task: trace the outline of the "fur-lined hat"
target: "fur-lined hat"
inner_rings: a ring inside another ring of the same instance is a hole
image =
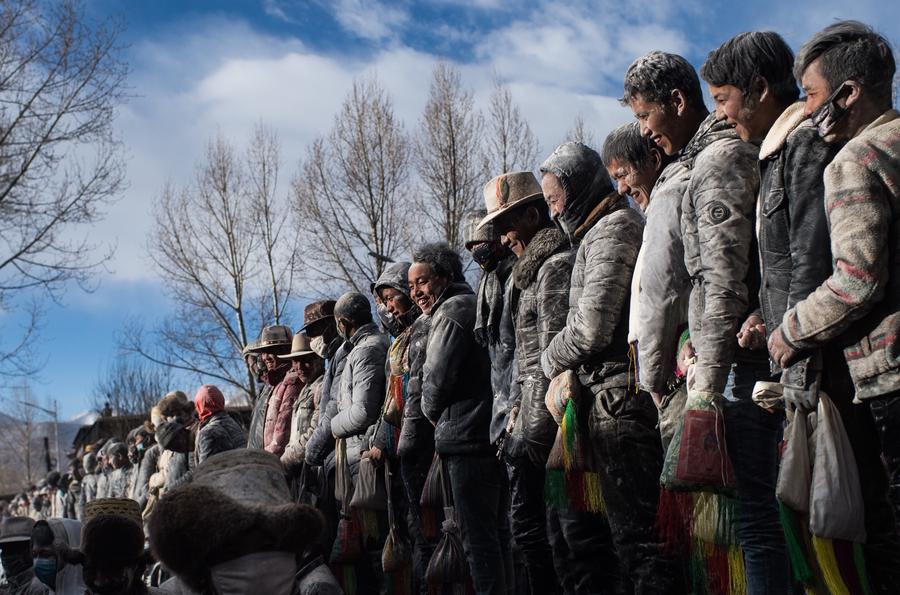
[[[186,395],[183,391],[172,391],[163,397],[157,405],[160,415],[164,418],[176,417],[193,413],[194,409],[193,403],[189,401]]]
[[[154,555],[193,589],[202,591],[207,582],[210,567],[256,552],[275,551],[302,553],[316,540],[324,525],[321,514],[309,506],[292,503],[282,467],[276,456],[261,450],[236,449],[210,457],[196,468],[193,482],[169,491],[159,502],[149,525],[149,538]]]

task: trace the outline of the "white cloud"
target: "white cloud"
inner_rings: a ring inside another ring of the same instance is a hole
[[[376,0],[335,0],[330,3],[335,18],[344,30],[354,36],[374,41],[378,41],[394,37],[397,30],[409,21],[409,14],[404,8]]]

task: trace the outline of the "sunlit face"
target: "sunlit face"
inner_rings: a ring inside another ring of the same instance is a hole
[[[312,354],[308,354],[292,360],[292,369],[298,376],[301,382],[308,384],[318,378],[322,371],[322,360],[318,355]]]
[[[821,59],[817,59],[810,64],[801,77],[801,87],[805,96],[804,114],[808,116],[825,103],[833,91],[822,74],[821,69]]]
[[[564,187],[557,176],[553,173],[547,172],[542,175],[541,182],[542,191],[551,216],[554,218],[562,214],[565,208],[566,202],[566,195]]]
[[[511,251],[517,258],[521,258],[524,254],[527,246],[536,232],[539,224],[539,215],[534,208],[543,208],[531,205],[517,208],[498,217],[495,223],[496,230],[501,236],[501,243]]]
[[[262,353],[260,356],[260,360],[265,366],[267,370],[273,370],[278,367],[279,363],[277,358],[275,354],[271,353]]]
[[[382,287],[378,293],[381,301],[387,309],[395,318],[399,318],[409,310],[411,303],[408,296],[392,287]]]
[[[675,92],[671,106],[646,100],[639,93],[630,99],[629,104],[640,126],[640,130],[642,135],[654,141],[658,147],[668,155],[674,155],[684,147],[693,135],[696,130],[689,130],[687,125],[678,117],[679,105],[683,106],[684,101],[679,92]]]
[[[630,196],[644,211],[649,204],[651,193],[660,172],[658,159],[651,160],[641,168],[637,168],[632,164],[623,160],[613,159],[607,167],[607,171],[616,184],[618,193],[624,196]]]
[[[741,90],[733,85],[726,85],[720,86],[708,85],[715,106],[716,118],[724,121],[733,127],[742,140],[749,142],[764,138],[767,130],[757,122],[757,111]]]
[[[450,285],[450,280],[437,275],[428,263],[415,263],[409,268],[408,277],[411,297],[423,312],[430,315],[436,302],[444,291]]]

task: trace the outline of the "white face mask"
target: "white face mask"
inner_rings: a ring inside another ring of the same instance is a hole
[[[324,340],[322,336],[318,336],[310,339],[310,346],[311,350],[324,359],[326,358],[327,345]]]
[[[294,553],[269,551],[250,554],[215,566],[210,569],[210,575],[214,592],[220,595],[243,595],[249,593],[264,593],[270,595],[291,595],[294,590],[294,578],[298,570]]]

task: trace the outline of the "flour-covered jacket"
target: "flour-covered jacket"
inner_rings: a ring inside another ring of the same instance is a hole
[[[730,126],[711,113],[679,156],[678,163],[691,170],[690,180],[683,198],[681,223],[686,267],[693,283],[689,312],[691,339],[697,354],[694,379],[696,391],[723,394],[738,349],[736,335],[750,309],[749,294],[756,295],[755,270],[758,265],[754,232],[755,211],[759,182],[757,147],[741,140]]]
[[[247,436],[237,422],[225,411],[218,411],[202,422],[198,431],[196,452],[197,464],[201,463],[209,457],[226,451],[244,447],[247,441]]]
[[[324,374],[320,376],[304,387],[294,404],[291,421],[291,432],[289,441],[281,458],[282,462],[288,470],[298,469],[304,461],[306,446],[319,421],[319,405],[321,392],[324,380]]]
[[[831,237],[833,271],[827,280],[808,296],[786,312],[782,324],[782,331],[787,342],[797,348],[810,348],[836,340],[846,347],[844,352],[856,389],[857,399],[873,398],[897,392],[900,385],[900,235],[900,113],[889,109],[844,146],[825,170],[825,205]]]
[[[691,290],[691,281],[685,265],[681,225],[682,200],[691,177],[691,170],[682,163],[675,161],[665,168],[654,186],[646,212],[646,220],[640,252],[640,278],[634,280],[639,286],[638,296],[632,295],[632,318],[634,322],[629,341],[636,340],[638,346],[639,378],[642,388],[651,392],[664,393],[673,374],[679,337],[688,320],[688,303]]]
[[[628,199],[612,192],[597,204],[576,233],[578,245],[570,282],[569,305],[566,325],[552,340],[541,357],[544,373],[551,378],[566,370],[576,370],[582,383],[594,389],[623,387],[628,385],[628,346],[627,342],[628,308],[631,281],[643,233],[643,217],[628,205]]]
[[[336,413],[330,422],[334,437],[347,440],[347,461],[352,465],[359,460],[361,452],[367,448],[364,439],[367,429],[378,419],[385,394],[385,364],[389,342],[388,336],[379,331],[374,322],[360,327],[349,342],[353,349],[348,353],[340,381]]]
[[[315,466],[325,465],[327,459],[334,451],[334,439],[331,426],[331,420],[337,412],[337,405],[339,398],[340,379],[346,361],[346,357],[353,345],[338,338],[331,343],[326,354],[326,369],[320,395],[318,424],[307,442],[305,455],[307,464]]]
[[[549,381],[541,369],[541,355],[556,335],[565,327],[568,314],[568,298],[572,264],[572,252],[567,238],[555,226],[539,230],[528,244],[523,254],[513,268],[513,282],[518,290],[515,311],[516,352],[518,375],[516,380],[521,386],[521,405],[517,422],[529,454],[534,460],[545,462],[557,432],[557,425],[544,404]]]

